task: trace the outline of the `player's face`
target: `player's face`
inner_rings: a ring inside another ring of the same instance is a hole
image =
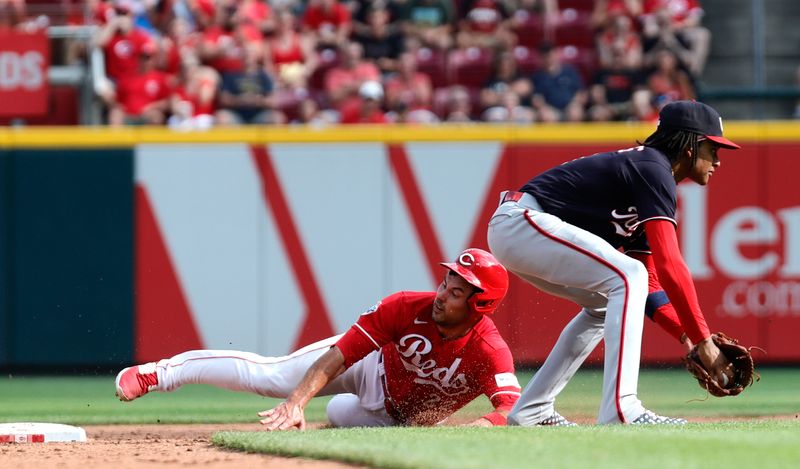
[[[689,176],[691,180],[701,185],[706,185],[714,171],[720,166],[720,161],[717,154],[719,147],[718,145],[709,140],[702,140],[698,146],[698,156],[693,167],[691,169]]]
[[[473,288],[466,280],[450,271],[438,287],[432,310],[432,318],[437,325],[445,327],[452,327],[464,323],[470,314],[470,310],[467,301],[470,296],[473,292]]]

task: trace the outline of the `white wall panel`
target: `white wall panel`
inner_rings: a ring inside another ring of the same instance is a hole
[[[383,145],[376,143],[363,144],[270,144],[270,151],[287,200],[319,287],[337,333],[346,330],[382,291],[382,275],[385,243],[381,216],[384,209],[384,180],[388,169]]]
[[[383,296],[402,290],[427,291],[439,283],[440,278],[432,278],[423,247],[419,241],[415,226],[404,200],[402,192],[395,176],[391,175],[387,186],[388,194],[386,237],[388,245],[388,253],[386,271],[389,277]]]
[[[255,350],[258,343],[258,331],[253,325],[257,323],[258,307],[257,298],[259,287],[256,257],[258,238],[258,220],[265,216],[260,201],[259,185],[248,148],[244,145],[139,145],[136,151],[136,180],[146,187],[169,253],[205,347]]]
[[[447,143],[409,143],[405,145],[408,156],[427,207],[444,256],[449,260],[454,259],[468,244],[494,172],[501,155],[502,145],[498,142],[449,142]]]
[[[263,213],[270,215],[259,218],[258,230],[259,236],[259,248],[253,255],[258,261],[259,274],[258,295],[258,317],[259,323],[257,328],[258,334],[258,346],[255,352],[267,356],[282,356],[293,350],[298,329],[301,325],[306,307],[292,270],[291,265],[279,236],[273,214],[269,211],[262,196],[260,197]]]

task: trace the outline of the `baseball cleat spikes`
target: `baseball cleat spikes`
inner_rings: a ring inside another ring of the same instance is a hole
[[[642,414],[630,423],[632,425],[686,425],[687,420],[680,418],[675,418],[658,415],[651,411],[645,410],[643,414]]]
[[[158,378],[155,369],[156,364],[154,362],[126,368],[119,372],[116,378],[116,395],[120,400],[125,402],[134,400],[155,389],[158,385]]]
[[[552,415],[546,418],[540,422],[535,425],[540,426],[566,426],[570,427],[574,426],[578,426],[577,424],[568,420],[564,417],[558,413],[554,411]]]

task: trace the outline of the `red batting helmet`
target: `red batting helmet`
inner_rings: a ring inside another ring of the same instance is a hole
[[[449,269],[464,279],[470,284],[479,290],[469,298],[469,305],[474,311],[485,314],[491,314],[503,299],[508,289],[508,275],[506,270],[495,258],[491,253],[477,248],[472,248],[464,250],[453,263],[441,263],[441,265]]]

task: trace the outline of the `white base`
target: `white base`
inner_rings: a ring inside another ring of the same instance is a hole
[[[10,423],[0,424],[0,443],[36,443],[59,442],[86,442],[86,434],[83,428],[68,425],[51,423],[27,422],[21,422],[19,423]]]

